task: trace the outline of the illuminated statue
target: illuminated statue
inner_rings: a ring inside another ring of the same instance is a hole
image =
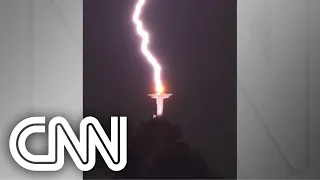
[[[152,97],[152,98],[156,99],[157,109],[157,116],[161,116],[163,113],[163,100],[170,97],[171,96],[173,95],[171,94],[157,93],[155,94],[150,94],[148,95]]]

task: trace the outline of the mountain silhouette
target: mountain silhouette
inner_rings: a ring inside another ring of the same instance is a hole
[[[141,122],[138,127],[134,136],[128,145],[128,162],[126,167],[121,171],[115,173],[114,178],[133,179],[137,178],[140,179],[146,178],[150,179],[171,178],[197,178],[204,179],[208,178],[213,179],[220,178],[213,170],[209,168],[206,162],[197,151],[188,144],[182,140],[182,135],[178,126],[171,123],[163,117],[156,117],[144,122]]]

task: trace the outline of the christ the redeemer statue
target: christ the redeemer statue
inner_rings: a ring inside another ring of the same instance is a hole
[[[152,97],[152,98],[156,99],[157,109],[157,116],[162,116],[163,112],[163,100],[170,97],[171,96],[173,95],[171,94],[158,93],[156,94],[150,94],[148,95]]]

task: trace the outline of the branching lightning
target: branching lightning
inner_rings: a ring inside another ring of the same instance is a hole
[[[141,12],[146,0],[136,0],[139,2],[137,2],[133,16],[133,22],[135,23],[137,32],[140,37],[142,38],[141,49],[142,53],[151,64],[153,66],[154,72],[154,80],[157,94],[158,93],[162,93],[163,91],[163,86],[161,80],[161,67],[157,60],[149,50],[148,48],[149,40],[149,35],[147,31],[143,29],[143,24],[140,18]]]

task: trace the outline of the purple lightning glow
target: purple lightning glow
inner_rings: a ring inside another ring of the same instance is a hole
[[[149,40],[149,35],[147,31],[143,29],[143,24],[140,18],[141,12],[146,0],[138,0],[133,16],[133,22],[134,22],[136,26],[136,30],[138,34],[142,39],[141,48],[142,53],[151,64],[153,66],[154,72],[154,80],[156,91],[159,94],[163,92],[164,90],[161,80],[161,67],[157,60],[149,50],[148,48]]]

